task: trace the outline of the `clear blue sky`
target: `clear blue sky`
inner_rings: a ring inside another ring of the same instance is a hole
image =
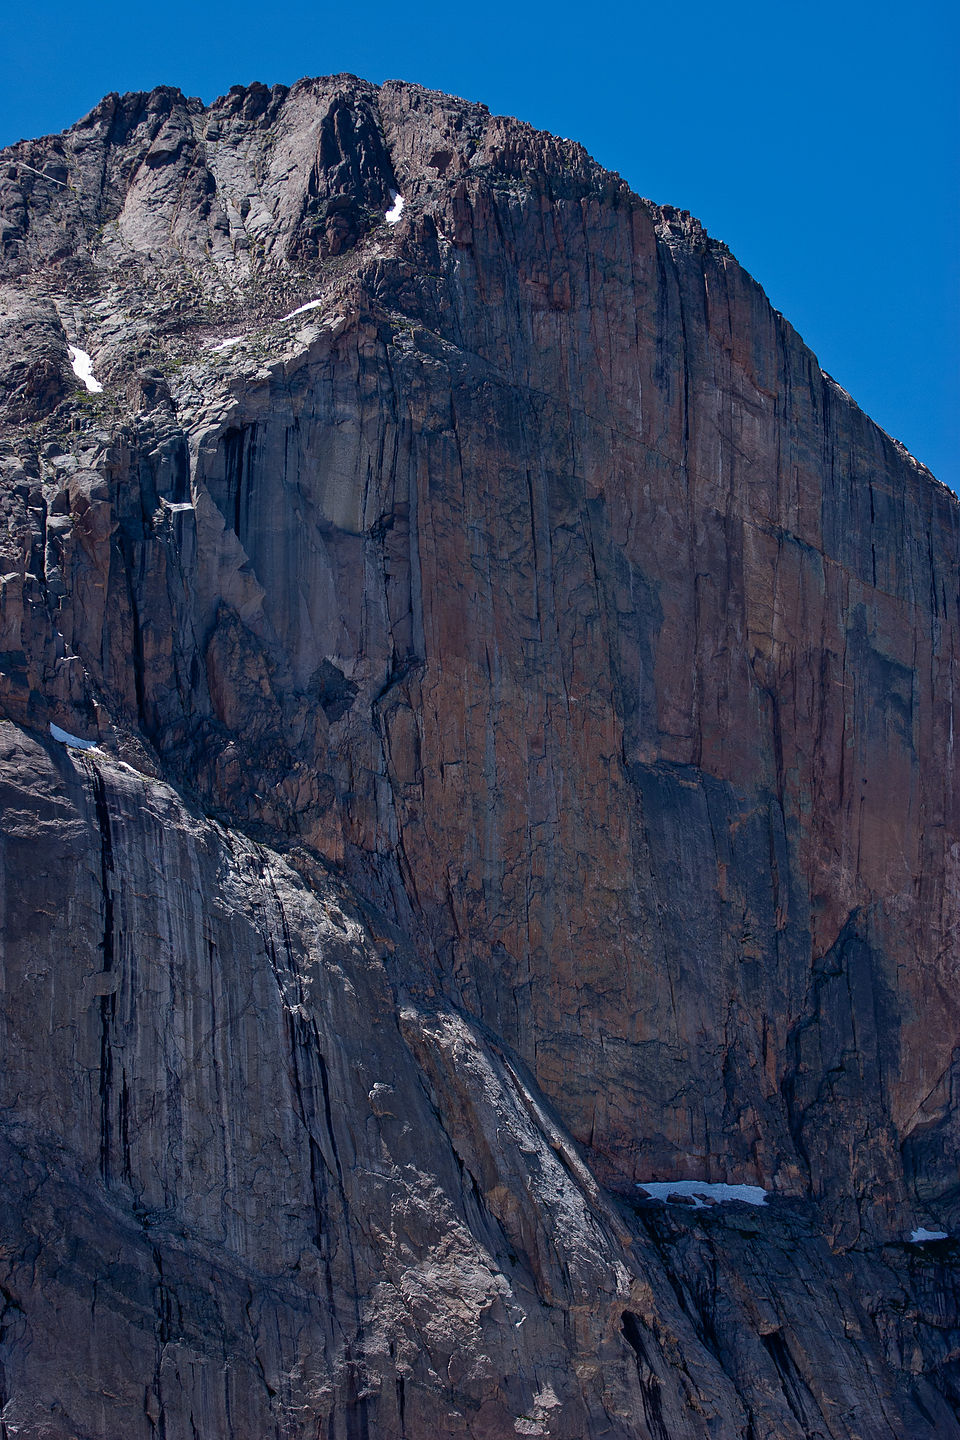
[[[643,195],[691,210],[734,251],[819,356],[820,362],[876,420],[952,486],[960,490],[960,100],[960,9],[953,0],[832,0],[739,0],[577,5],[490,1],[481,4],[281,3],[165,0],[144,10],[118,1],[31,4],[8,5],[0,49],[0,144],[59,130],[81,116],[105,93],[171,84],[209,101],[235,83],[293,81],[302,76],[348,71],[374,81],[398,77],[461,95],[579,141]]]

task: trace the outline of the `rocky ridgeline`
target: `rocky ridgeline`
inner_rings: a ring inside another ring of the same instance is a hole
[[[417,86],[341,77],[235,90],[208,108],[171,90],[108,98],[71,130],[0,154],[0,734],[3,840],[0,1126],[0,1433],[47,1440],[515,1438],[571,1440],[919,1440],[960,1435],[957,1361],[959,820],[954,754],[958,525],[957,499],[856,409],[730,255],[688,215],[643,201],[574,145]]]

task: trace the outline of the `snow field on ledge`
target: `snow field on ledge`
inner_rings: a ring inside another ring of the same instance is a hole
[[[672,1196],[692,1198],[694,1208],[704,1208],[711,1203],[727,1203],[735,1201],[761,1207],[767,1203],[767,1193],[762,1187],[741,1184],[714,1183],[691,1181],[670,1181],[666,1182],[637,1182],[636,1188],[643,1192],[646,1198],[669,1203]],[[917,1244],[950,1239],[948,1232],[928,1229],[921,1226],[911,1231],[908,1243]]]
[[[99,393],[103,392],[103,385],[93,376],[92,361],[90,355],[82,349],[68,345],[68,351],[74,373],[90,393]]]
[[[324,303],[322,299],[315,299],[300,306],[288,314],[280,318],[278,323],[282,323],[310,310],[320,307]]]
[[[49,729],[52,738],[69,747],[85,750],[92,750],[98,748],[97,742],[86,740],[71,734],[50,722]]]
[[[649,1198],[667,1202],[670,1196],[675,1195],[693,1198],[695,1208],[704,1208],[707,1203],[724,1203],[736,1201],[756,1206],[766,1205],[767,1192],[761,1187],[743,1184],[730,1184],[723,1182],[669,1181],[665,1182],[638,1182],[637,1187],[645,1192]]]

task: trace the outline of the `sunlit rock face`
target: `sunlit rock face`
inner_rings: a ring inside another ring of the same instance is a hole
[[[3,807],[0,1129],[0,1431],[40,1440],[505,1438],[738,1440],[958,1436],[960,1165],[957,1100],[960,825],[953,754],[959,517],[956,498],[858,410],[730,255],[688,215],[643,201],[574,145],[417,86],[341,77],[235,90],[208,108],[171,90],[108,98],[72,130],[0,154],[0,785]]]

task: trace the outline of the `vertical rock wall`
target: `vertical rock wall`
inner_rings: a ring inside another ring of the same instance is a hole
[[[7,1226],[2,1423],[38,1435],[410,1436],[930,1436],[955,1433],[953,1243],[904,1244],[913,1227],[960,1228],[955,1074],[958,821],[953,756],[957,500],[861,413],[727,252],[687,215],[643,202],[574,146],[418,87],[334,79],[233,92],[207,109],[173,91],[109,98],[73,130],[3,155],[1,696],[5,753],[4,1120]],[[749,1182],[773,1192],[767,1207],[688,1211],[636,1201],[642,1179]],[[89,351],[103,395],[80,390],[66,345]],[[87,753],[50,740],[50,721],[101,746]]]

